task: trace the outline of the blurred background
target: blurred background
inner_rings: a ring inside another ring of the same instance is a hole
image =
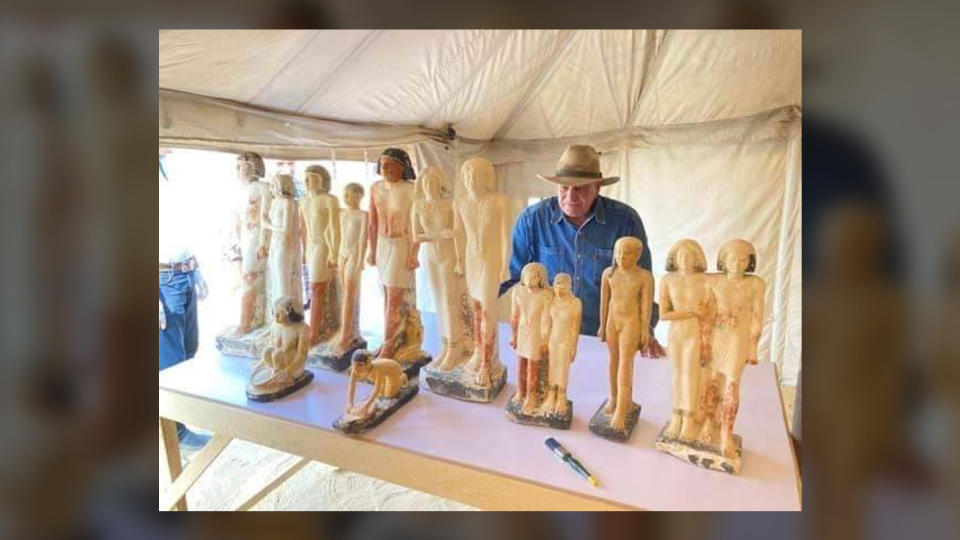
[[[804,45],[803,163],[804,367],[795,430],[802,456],[804,512],[786,515],[610,516],[567,514],[482,516],[484,527],[473,527],[459,516],[336,515],[302,516],[282,520],[284,537],[467,538],[477,535],[624,538],[653,533],[670,538],[900,538],[957,538],[960,495],[960,201],[952,130],[958,125],[959,39],[952,25],[960,11],[956,2],[839,1],[681,0],[668,5],[543,2],[448,5],[440,2],[316,2],[204,3],[169,2],[152,6],[98,1],[81,9],[15,5],[0,8],[0,139],[2,176],[0,293],[4,300],[0,389],[0,538],[250,537],[281,533],[279,517],[253,525],[214,516],[155,516],[156,454],[152,284],[155,194],[147,183],[152,174],[156,113],[157,28],[395,28],[454,27],[802,28]]]

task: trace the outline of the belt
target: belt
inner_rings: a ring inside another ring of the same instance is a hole
[[[183,273],[192,271],[198,269],[198,263],[194,257],[191,257],[184,262],[167,264],[165,263],[159,263],[159,272],[165,272],[170,271]]]

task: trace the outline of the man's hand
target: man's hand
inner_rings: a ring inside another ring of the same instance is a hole
[[[164,309],[162,301],[163,300],[159,300],[159,328],[161,331],[166,329],[167,323]]]
[[[665,352],[663,348],[659,343],[655,337],[649,336],[641,350],[641,355],[650,358],[661,358],[665,356]]]
[[[209,290],[206,282],[203,276],[197,268],[194,272],[194,276],[195,288],[198,300],[203,300],[207,297]]]

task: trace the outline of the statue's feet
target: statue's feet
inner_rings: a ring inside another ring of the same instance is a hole
[[[669,423],[664,431],[664,436],[670,438],[677,438],[680,433],[682,420],[682,416],[678,413],[674,412]]]
[[[611,428],[618,431],[625,431],[626,417],[625,413],[615,412],[611,420],[610,425]]]
[[[529,393],[527,397],[524,401],[522,411],[523,409],[524,414],[531,415],[535,412],[536,408],[535,401],[533,397],[533,393]]]
[[[680,439],[690,441],[696,439],[699,431],[697,428],[699,427],[697,422],[693,418],[687,417],[683,423],[679,436]]]
[[[712,445],[715,443],[714,434],[713,435],[714,430],[711,422],[705,421],[702,426],[699,433],[698,440],[702,443],[708,445]]]
[[[481,357],[476,351],[469,359],[463,368],[468,371],[477,371],[481,363]]]
[[[610,415],[614,413],[615,407],[615,399],[608,399],[604,407],[603,406],[603,411],[605,414]]]
[[[490,384],[490,375],[487,369],[481,369],[477,374],[475,378],[475,383],[479,386],[484,387],[488,387]]]
[[[720,450],[723,455],[728,458],[737,458],[736,445],[734,440],[732,434],[727,435],[722,437]]]
[[[541,410],[548,414],[553,413],[556,406],[556,394],[554,391],[550,391],[544,401],[541,405]]]
[[[565,395],[563,396],[558,396],[556,404],[554,411],[554,414],[558,416],[566,416],[569,408],[567,400]]]

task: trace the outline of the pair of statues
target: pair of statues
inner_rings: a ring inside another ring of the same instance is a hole
[[[572,403],[567,396],[567,384],[570,365],[575,359],[582,313],[582,302],[572,294],[571,277],[563,272],[555,276],[552,292],[548,287],[547,269],[541,264],[533,262],[523,266],[520,283],[513,288],[511,299],[511,347],[516,351],[518,362],[518,390],[508,403],[507,414],[511,420],[524,424],[541,425],[568,430],[572,420]]]
[[[658,449],[700,466],[735,474],[740,470],[741,440],[732,432],[738,411],[740,378],[746,364],[757,364],[757,345],[763,328],[764,280],[752,274],[756,266],[756,251],[750,243],[740,239],[730,240],[721,247],[717,259],[717,274],[707,274],[705,254],[697,241],[686,239],[676,243],[669,252],[666,267],[668,274],[663,278],[660,293],[661,319],[670,321],[668,353],[672,366],[672,387],[673,409],[671,418],[661,431],[656,443]]]
[[[413,210],[414,235],[417,242],[426,245],[427,269],[436,304],[443,345],[439,357],[422,371],[422,381],[435,393],[469,401],[492,402],[506,383],[506,369],[498,356],[496,307],[500,283],[505,277],[509,261],[510,214],[506,197],[496,191],[496,179],[493,164],[482,158],[470,158],[460,168],[465,193],[454,199],[449,198],[449,183],[440,168],[428,167],[423,172],[420,183],[423,196],[415,204]]]

